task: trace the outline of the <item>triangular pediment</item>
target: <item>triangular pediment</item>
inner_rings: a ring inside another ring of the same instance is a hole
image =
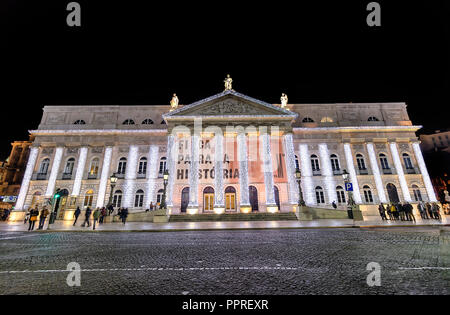
[[[162,116],[167,120],[180,118],[184,117],[188,118],[197,117],[207,117],[228,116],[232,117],[247,116],[274,117],[295,118],[297,114],[273,105],[250,97],[234,91],[226,91],[224,92],[182,107]]]

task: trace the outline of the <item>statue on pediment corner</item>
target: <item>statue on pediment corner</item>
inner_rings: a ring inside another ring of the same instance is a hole
[[[228,90],[232,91],[233,90],[232,87],[232,83],[233,81],[229,74],[227,74],[227,76],[224,81],[225,87],[225,91],[230,91]]]
[[[172,111],[176,109],[177,109],[179,102],[179,100],[176,94],[174,93],[172,98],[170,102],[171,109],[169,110]]]
[[[288,98],[286,94],[284,93],[282,93],[282,95],[280,99],[281,101],[281,108],[286,108],[286,107],[288,103]]]

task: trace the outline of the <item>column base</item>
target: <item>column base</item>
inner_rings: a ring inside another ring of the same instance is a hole
[[[186,213],[191,215],[198,214],[199,210],[198,205],[188,205],[187,210],[186,208]]]
[[[169,214],[168,215],[169,211],[168,209],[159,209],[154,211],[153,220],[154,223],[167,223],[169,220],[170,215]]]
[[[245,204],[241,204],[240,207],[240,212],[243,213],[251,213],[252,209],[251,205]]]
[[[267,204],[266,207],[266,211],[269,213],[275,213],[279,212],[278,206],[275,204]]]
[[[363,214],[362,216],[362,211],[360,209],[359,205],[356,205],[352,207],[353,219],[355,221],[364,221]]]
[[[297,216],[299,221],[311,221],[313,218],[313,216],[308,207],[304,206],[298,206],[298,214]]]
[[[23,210],[20,210],[16,211],[14,210],[10,212],[8,219],[8,221],[13,222],[24,221],[27,211]]]

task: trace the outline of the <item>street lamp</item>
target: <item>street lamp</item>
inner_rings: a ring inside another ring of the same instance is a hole
[[[113,173],[110,177],[110,183],[111,189],[109,198],[108,207],[109,208],[112,204],[113,195],[113,191],[118,179],[118,176],[117,178],[116,173]],[[108,216],[109,214],[110,216],[109,210],[108,208]]]
[[[298,168],[297,167],[295,174],[299,189],[299,206],[304,206],[306,205],[304,199],[303,200],[303,195],[301,185],[301,170]]]
[[[164,188],[163,193],[162,200],[160,204],[160,209],[165,209],[167,208],[166,203],[166,190],[168,182],[169,174],[168,170],[166,169],[164,172],[163,176],[163,180]]]
[[[348,207],[347,209],[348,213],[348,217],[351,219],[353,219],[353,208],[355,205],[355,203],[353,197],[353,191],[349,189],[349,185],[347,184],[350,184],[349,174],[345,168],[342,175],[345,185],[346,189],[344,190],[348,191]]]

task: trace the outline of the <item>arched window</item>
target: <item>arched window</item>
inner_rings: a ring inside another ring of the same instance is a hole
[[[163,191],[164,193],[163,189],[160,189],[159,191],[158,189],[156,201],[158,205],[161,203],[163,195]]]
[[[73,123],[76,125],[84,125],[87,123],[83,120],[77,120]]]
[[[117,172],[119,174],[125,174],[126,169],[127,159],[125,157],[121,157],[123,158],[120,158],[118,165]]]
[[[210,211],[214,210],[214,190],[213,188],[208,186],[203,191],[203,209],[206,211]]]
[[[234,187],[230,186],[228,186],[225,190],[225,206],[226,210],[232,211],[236,210],[236,191]]]
[[[141,208],[143,205],[144,194],[143,190],[139,189],[136,193],[135,196],[135,200],[134,207],[139,208]]]
[[[334,120],[330,117],[324,117],[321,119],[321,123],[332,123],[333,121]]]
[[[390,168],[389,165],[386,155],[384,153],[380,153],[379,155],[379,159],[381,164],[382,169],[388,169]]]
[[[153,119],[146,119],[142,121],[142,124],[145,125],[150,125],[154,123],[152,120]]]
[[[357,165],[359,170],[366,170],[366,167],[365,160],[362,154],[357,154],[356,157]]]
[[[47,174],[50,162],[50,159],[48,158],[46,158],[41,162],[39,170],[39,174],[44,175],[46,175]]]
[[[311,163],[313,173],[315,171],[320,171],[319,162],[319,160],[317,156],[313,154],[312,156],[311,154]]]
[[[332,169],[334,171],[339,171],[340,169],[339,160],[337,156],[338,155],[332,154],[330,157]]]
[[[166,125],[166,124],[165,120],[162,120],[161,123],[162,125]]]
[[[113,203],[112,201],[113,207],[121,207],[122,197],[123,195],[121,190],[116,190],[113,196]]]
[[[161,157],[159,167],[159,176],[163,176],[163,174],[166,169],[166,165],[167,161],[166,157]]]
[[[410,154],[404,153],[402,154],[405,166],[407,170],[414,169],[411,159],[409,155]]]
[[[139,162],[138,174],[146,174],[147,168],[147,158],[145,157],[141,157],[140,161]]]
[[[305,123],[314,123],[314,120],[313,119],[309,117],[304,117],[306,118],[303,118],[302,122]]]
[[[64,170],[64,174],[68,175],[72,175],[74,167],[75,162],[75,158],[72,157],[67,160]]]
[[[127,120],[123,121],[122,125],[135,125],[135,123],[133,119],[125,119]]]
[[[364,185],[363,187],[363,191],[366,204],[367,203],[373,203],[373,197],[371,189],[368,185]]]
[[[324,204],[325,202],[324,193],[322,187],[318,186],[315,189],[316,196],[316,200],[317,204]]]
[[[414,197],[415,199],[415,201],[420,202],[418,201],[423,201],[421,194],[420,189],[417,185],[412,185]]]
[[[336,188],[338,203],[345,203],[346,201],[345,194],[344,190],[342,186],[337,186]]]
[[[298,157],[299,156],[295,155],[295,165],[296,169],[300,169]]]
[[[91,178],[97,178],[98,173],[99,169],[99,158],[96,157],[92,159],[90,165],[88,177]]]
[[[93,201],[93,195],[94,193],[92,189],[86,191],[84,201],[84,206],[87,207],[92,207]]]
[[[368,121],[379,121],[379,119],[378,118],[374,116],[370,116],[368,119]]]

